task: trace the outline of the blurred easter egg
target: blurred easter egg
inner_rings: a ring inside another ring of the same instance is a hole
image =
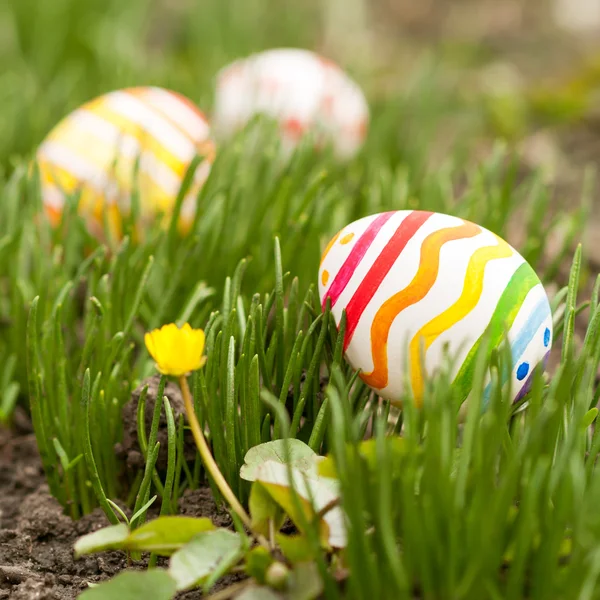
[[[235,62],[221,70],[217,77],[215,108],[213,119],[216,134],[226,138],[241,128],[258,113],[275,119],[279,127],[284,151],[291,151],[308,131],[312,133],[317,144],[332,143],[338,158],[349,158],[357,152],[365,139],[369,117],[368,105],[360,88],[334,63],[310,51],[298,49],[275,49],[253,55]]]
[[[68,115],[50,132],[37,151],[44,207],[52,223],[58,224],[68,195],[80,193],[79,209],[93,234],[102,237],[105,219],[116,238],[122,237],[122,219],[131,212],[133,194],[137,195],[141,228],[155,220],[159,214],[168,215],[173,209],[186,172],[197,154],[203,157],[195,170],[192,183],[182,204],[179,226],[185,231],[193,220],[197,195],[209,173],[215,147],[209,137],[209,125],[204,115],[191,101],[177,93],[156,87],[137,87],[110,92],[87,103]]]
[[[548,297],[536,273],[521,255],[497,235],[475,224],[453,216],[423,211],[392,211],[365,217],[346,226],[331,240],[322,257],[319,272],[319,292],[323,308],[329,300],[337,325],[346,310],[346,322],[344,346],[346,358],[353,367],[361,370],[360,377],[382,397],[398,403],[411,389],[417,404],[421,403],[426,379],[446,364],[446,357],[451,358],[453,385],[462,402],[467,399],[472,388],[476,357],[488,331],[490,348],[498,347],[506,338],[510,346],[513,368],[502,377],[503,385],[510,383],[515,402],[529,390],[535,366],[545,364],[552,341],[552,317]],[[484,393],[484,404],[489,400],[491,388],[488,380]]]

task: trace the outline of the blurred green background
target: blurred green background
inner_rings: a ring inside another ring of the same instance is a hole
[[[279,45],[311,48],[337,61],[363,85],[375,111],[379,102],[406,96],[427,77],[430,94],[420,96],[410,122],[414,130],[435,126],[439,144],[430,146],[432,158],[447,153],[457,140],[467,141],[476,154],[487,151],[489,139],[498,136],[523,142],[525,160],[552,168],[562,148],[562,131],[558,142],[527,137],[548,126],[581,124],[583,119],[595,114],[594,94],[598,88],[597,50],[600,44],[600,12],[590,0],[349,0],[105,0],[5,0],[0,3],[0,167],[11,170],[16,158],[28,154],[62,116],[92,97],[118,87],[137,84],[156,84],[185,93],[210,114],[213,80],[218,69],[239,56]],[[596,137],[587,125],[570,141],[568,156],[575,151],[578,164],[596,158]],[[433,103],[432,110],[420,110],[419,103]]]
[[[275,45],[315,46],[319,27],[312,26],[318,18],[318,2],[246,0],[189,2],[185,0],[165,1],[131,0],[9,0],[0,3],[0,158],[5,164],[9,157],[29,152],[59,118],[88,99],[115,88],[136,84],[154,84],[178,90],[205,107],[210,106],[212,81],[217,70],[239,55]]]

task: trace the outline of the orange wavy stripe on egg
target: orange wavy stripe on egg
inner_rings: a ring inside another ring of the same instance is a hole
[[[425,222],[431,217],[433,213],[424,211],[412,211],[400,223],[363,278],[346,307],[346,333],[343,350],[347,350],[362,316],[366,308],[396,261],[408,243]],[[331,285],[324,300],[331,295],[333,305],[337,301],[356,268],[378,233],[381,227],[393,216],[394,212],[380,213],[357,241],[352,251]]]
[[[387,386],[389,377],[388,368],[388,342],[390,330],[395,319],[402,311],[423,299],[430,291],[438,277],[441,249],[448,241],[470,238],[481,232],[479,227],[471,223],[465,223],[456,227],[445,228],[429,234],[422,243],[418,270],[409,285],[385,301],[375,315],[371,327],[371,349],[374,367],[371,372],[361,373],[360,377],[369,385],[377,389],[382,389]]]

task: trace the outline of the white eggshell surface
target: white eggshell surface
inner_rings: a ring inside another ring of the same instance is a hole
[[[52,222],[56,224],[60,220],[67,195],[80,193],[79,209],[93,233],[101,236],[106,216],[115,236],[120,237],[121,218],[130,211],[133,191],[137,191],[140,205],[140,216],[144,222],[149,222],[159,213],[170,214],[188,168],[196,153],[205,157],[195,171],[193,183],[182,205],[180,224],[184,230],[193,219],[197,194],[208,175],[215,148],[209,137],[209,125],[203,114],[191,101],[177,93],[156,87],[140,87],[113,91],[90,101],[68,115],[50,132],[38,149],[37,156],[41,177],[43,204]]]
[[[292,150],[307,131],[314,133],[318,143],[331,142],[339,158],[349,158],[357,152],[365,137],[369,118],[368,105],[360,88],[334,63],[307,50],[295,49],[273,49],[239,60],[222,69],[218,75],[213,121],[217,135],[227,138],[242,127],[256,114],[263,114],[273,118],[279,123],[284,150]]]
[[[513,367],[511,374],[504,377],[503,384],[510,384],[515,400],[520,399],[529,388],[535,367],[545,362],[552,341],[552,317],[547,295],[536,273],[520,254],[495,234],[475,224],[453,216],[422,211],[393,211],[369,216],[349,224],[332,239],[323,255],[319,272],[319,293],[324,308],[329,300],[337,324],[346,310],[345,355],[351,366],[361,370],[361,378],[384,398],[398,402],[412,391],[417,403],[421,403],[426,379],[445,364],[445,352],[451,358],[453,384],[463,402],[471,392],[476,353],[483,342],[483,333],[489,328],[490,348],[499,346],[506,336],[511,348]],[[484,393],[484,403],[490,398],[489,382]]]

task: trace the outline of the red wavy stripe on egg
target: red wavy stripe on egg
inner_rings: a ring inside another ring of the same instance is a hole
[[[387,212],[379,215],[367,228],[355,244],[346,260],[340,269],[323,299],[322,305],[324,309],[328,297],[331,298],[331,306],[333,307],[346,287],[352,276],[381,229],[389,220],[393,216],[394,212]],[[337,240],[338,235],[333,241]]]
[[[347,349],[361,317],[368,304],[397,259],[408,243],[420,228],[433,214],[432,212],[414,211],[407,216],[400,224],[387,244],[383,249],[371,267],[346,307],[347,326],[343,349]]]

